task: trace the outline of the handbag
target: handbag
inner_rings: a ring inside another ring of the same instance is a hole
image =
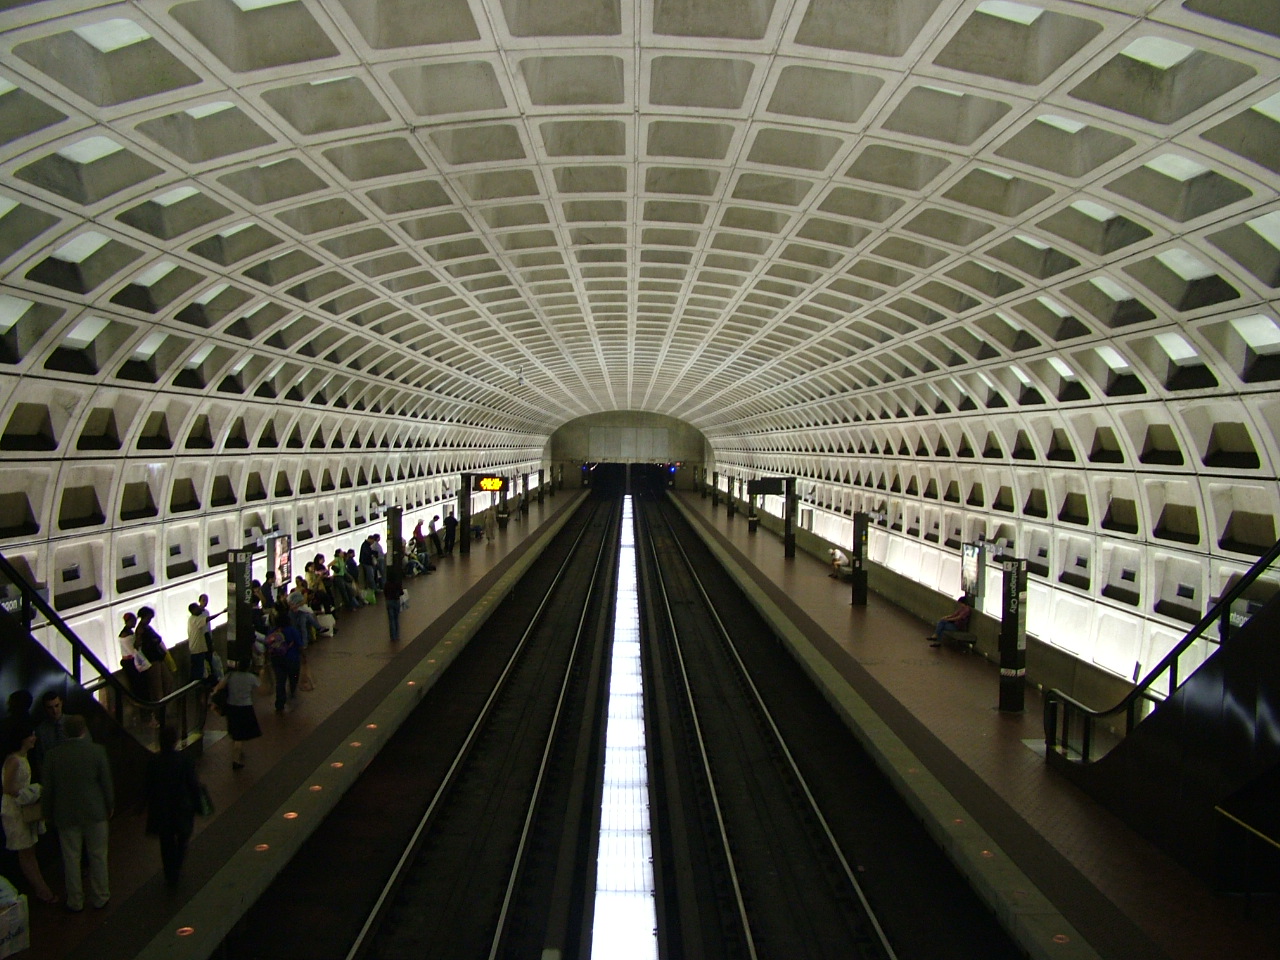
[[[212,709],[220,716],[225,716],[227,706],[228,694],[228,689],[224,686],[212,693],[209,702]]]
[[[202,782],[198,784],[199,800],[198,813],[202,816],[211,816],[215,811],[215,807],[210,792],[205,784]]]
[[[40,800],[36,800],[31,803],[20,806],[21,811],[22,821],[28,824],[37,823],[44,820],[45,818]]]

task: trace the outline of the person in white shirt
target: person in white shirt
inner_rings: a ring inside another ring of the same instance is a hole
[[[829,576],[833,578],[839,578],[844,574],[850,572],[851,568],[851,563],[849,557],[842,551],[832,547],[828,552],[833,569]]]
[[[380,534],[373,534],[370,545],[376,570],[377,579],[380,587],[386,583],[386,556],[385,551],[380,541]]]
[[[188,608],[187,635],[189,659],[189,681],[202,680],[210,677],[212,672],[208,636],[208,615],[199,602],[192,602]]]

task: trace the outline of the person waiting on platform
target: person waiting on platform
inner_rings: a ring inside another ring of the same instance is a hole
[[[245,765],[245,743],[262,735],[252,700],[258,681],[250,660],[244,659],[233,663],[227,672],[214,688],[214,695],[226,688],[224,713],[226,717],[228,737],[232,740],[231,765],[233,770],[243,769]]]
[[[838,579],[851,571],[851,562],[847,554],[840,550],[835,548],[828,549],[830,562],[833,569],[829,576]]]
[[[443,521],[444,531],[444,553],[451,556],[457,537],[457,529],[459,522],[453,513],[453,509],[448,509]]]
[[[436,557],[444,555],[444,549],[437,530],[437,525],[440,520],[440,516],[434,515],[429,523],[427,536]]]
[[[957,606],[956,610],[936,623],[935,632],[926,638],[934,648],[940,645],[946,633],[967,630],[972,611],[967,596],[963,595],[956,599]]]

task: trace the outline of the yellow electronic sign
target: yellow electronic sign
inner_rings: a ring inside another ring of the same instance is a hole
[[[505,489],[506,483],[505,478],[496,476],[480,476],[475,479],[475,488],[481,491],[494,492],[499,492]]]

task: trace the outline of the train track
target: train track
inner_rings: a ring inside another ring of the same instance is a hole
[[[617,507],[597,502],[532,618],[354,944],[347,958],[437,957],[464,960],[540,954],[544,932],[558,906],[548,894],[574,886],[557,875],[560,869],[576,874],[577,857],[546,858],[568,809],[575,820],[589,809],[571,801],[590,796],[584,768],[582,789],[565,791],[573,775],[573,759],[599,739],[590,735],[598,716],[599,675],[607,646],[612,576],[616,564]]]
[[[678,802],[663,807],[672,838],[662,846],[677,863],[702,854],[710,859],[704,871],[715,874],[715,882],[705,887],[681,883],[682,871],[668,870],[669,903],[677,905],[680,921],[668,927],[683,955],[828,960],[896,960],[896,956],[764,700],[679,537],[656,500],[643,509],[644,580],[652,637],[648,649],[655,713],[668,728],[658,742],[673,755],[664,765],[667,795],[678,792],[670,778],[679,775]],[[697,830],[704,834],[695,846],[688,839]]]
[[[590,956],[606,683],[619,510],[617,500],[598,499],[585,505],[436,685],[224,947],[225,960],[561,957],[566,960]],[[836,958],[843,960],[1009,960],[1021,956],[722,570],[660,494],[637,503],[648,748],[659,954],[665,960]]]
[[[349,958],[475,958],[540,955],[547,938],[575,936],[590,850],[577,850],[577,836],[589,844],[598,808],[597,752],[600,740],[600,688],[608,645],[619,508],[615,500],[589,500],[428,694],[415,712],[222,948],[226,958],[270,960]]]
[[[652,718],[651,749],[657,769],[653,821],[664,958],[838,958],[842,960],[1013,960],[1024,955],[938,847],[707,548],[663,495],[645,499],[639,509],[648,543],[641,578],[647,597],[646,714]]]

